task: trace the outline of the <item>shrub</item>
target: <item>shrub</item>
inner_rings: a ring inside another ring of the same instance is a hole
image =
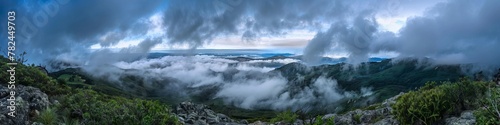
[[[63,125],[80,125],[80,123],[78,119],[72,119],[68,117],[63,117],[63,120],[62,121]]]
[[[361,114],[355,114],[353,118],[356,122],[357,123],[361,123]]]
[[[69,95],[63,99],[61,107],[68,109],[75,110],[80,110],[83,112],[82,116],[86,124],[180,124],[176,116],[172,114],[168,106],[156,101],[137,99],[130,99],[122,97],[112,96],[102,94],[92,90],[84,89],[76,89],[72,95]]]
[[[327,119],[326,121],[322,119],[322,116],[318,116],[315,118],[315,122],[314,120],[313,125],[334,125],[335,123],[334,119],[335,117],[333,116]]]
[[[275,118],[271,119],[271,121],[272,123],[279,122],[294,123],[296,120],[298,116],[298,115],[294,113],[290,110],[289,110],[282,112],[278,114]]]
[[[476,111],[474,114],[476,118],[476,122],[479,124],[492,124],[499,125],[500,123],[500,88],[493,88],[489,90],[488,93],[487,97],[483,100],[483,107]]]
[[[323,125],[324,123],[324,121],[323,121],[321,116],[319,115],[317,116],[316,117],[314,121],[313,125]]]
[[[478,98],[483,97],[488,85],[492,83],[482,82],[474,82],[467,79],[462,79],[458,82],[454,83],[445,82],[438,86],[435,82],[428,82],[425,86],[420,89],[416,91],[411,91],[402,95],[397,99],[395,104],[391,106],[394,108],[393,113],[399,121],[403,124],[412,124],[417,123],[432,124],[437,122],[447,115],[455,115],[459,114],[462,110],[473,109],[477,108],[479,106],[479,102]]]
[[[58,123],[58,118],[56,117],[58,117],[54,109],[50,108],[48,108],[46,109],[40,113],[41,114],[37,117],[36,121],[44,124],[45,125],[56,125],[57,121]]]
[[[65,94],[69,92],[70,89],[71,88],[63,84],[58,84],[58,82],[50,77],[39,69],[38,67],[22,65],[23,64],[19,64],[17,65],[16,66],[16,84],[19,84],[27,86],[32,86],[38,88],[44,92],[50,95],[52,95]],[[6,83],[10,81],[7,72],[0,72],[0,83]],[[3,71],[10,69],[6,62],[10,62],[5,58],[1,57],[0,60],[1,63],[0,68]]]
[[[327,119],[326,124],[327,125],[335,125],[335,121],[334,118],[336,117],[331,117]]]

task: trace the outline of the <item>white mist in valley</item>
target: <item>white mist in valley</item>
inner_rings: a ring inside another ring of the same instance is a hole
[[[334,104],[339,100],[354,97],[367,96],[372,93],[369,88],[363,88],[358,92],[342,91],[337,85],[337,81],[333,78],[322,76],[316,79],[309,85],[303,88],[298,87],[294,87],[279,72],[270,72],[275,69],[271,67],[266,67],[266,64],[273,63],[281,63],[281,65],[295,62],[299,62],[299,60],[287,58],[283,59],[257,60],[247,61],[241,62],[220,57],[199,55],[195,56],[166,56],[161,58],[149,59],[145,59],[129,62],[122,61],[111,64],[105,68],[84,68],[85,71],[93,75],[97,78],[104,78],[122,87],[126,90],[126,84],[122,78],[128,76],[139,77],[144,85],[150,89],[165,93],[175,93],[176,96],[184,96],[178,98],[187,98],[207,91],[214,94],[204,95],[199,95],[211,99],[220,99],[227,104],[247,109],[264,109],[283,110],[287,109],[308,111],[308,109],[319,105]],[[161,88],[153,84],[161,84]],[[163,95],[176,97],[168,94]]]

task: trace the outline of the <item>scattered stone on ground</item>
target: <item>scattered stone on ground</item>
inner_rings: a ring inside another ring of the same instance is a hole
[[[17,84],[15,86],[15,96],[12,98],[15,98],[15,118],[8,115],[11,110],[6,106],[11,106],[9,105],[14,102],[10,101],[11,98],[11,89],[8,88],[7,84],[0,84],[0,125],[19,125],[17,124],[25,125],[30,124],[34,117],[39,114],[39,112],[47,108],[50,104],[48,96],[40,90],[36,88],[29,86],[25,86]]]

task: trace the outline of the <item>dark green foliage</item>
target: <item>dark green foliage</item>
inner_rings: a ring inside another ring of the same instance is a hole
[[[69,87],[62,84],[58,84],[58,82],[45,74],[40,67],[28,66],[23,65],[18,63],[15,67],[16,84],[19,84],[28,86],[32,86],[40,89],[44,92],[50,95],[54,95],[68,93],[70,89]],[[0,60],[1,64],[0,69],[3,72],[0,72],[0,83],[7,83],[10,81],[9,78],[10,75],[6,71],[10,68],[6,63],[10,61],[2,57]]]
[[[271,123],[280,122],[290,123],[294,123],[297,119],[298,115],[291,111],[292,110],[288,110],[283,112],[282,112],[278,114],[275,118],[271,119]]]
[[[322,120],[322,116],[318,115],[318,117],[317,115],[313,124],[314,125],[323,125],[324,123],[323,118]]]
[[[328,120],[323,120],[321,116],[319,114],[315,119],[315,121],[311,124],[314,125],[335,125],[335,120],[334,122],[335,117],[333,116],[327,119]]]
[[[56,125],[58,122],[58,117],[54,109],[50,108],[46,108],[48,109],[43,110],[37,118],[36,121],[44,124],[45,125]]]
[[[225,105],[222,99],[215,99],[205,103],[206,104],[214,111],[220,113],[225,114],[232,118],[239,119],[245,119],[249,122],[251,123],[257,121],[269,121],[276,116],[278,112],[271,110],[252,110],[239,108],[231,105]]]
[[[83,114],[83,118],[86,123],[84,124],[154,124],[179,124],[177,118],[169,111],[169,106],[162,104],[157,101],[153,101],[137,99],[128,99],[123,97],[111,96],[102,94],[92,90],[84,89],[76,89],[74,93],[63,98],[61,108],[68,110],[81,110]]]
[[[356,123],[361,123],[361,114],[355,114],[353,117],[354,121],[356,121]]]
[[[359,92],[362,87],[371,87],[374,94],[364,99],[370,99],[369,103],[361,98],[354,98],[338,101],[341,106],[336,105],[322,106],[321,109],[312,109],[312,112],[320,113],[335,112],[340,113],[345,112],[383,101],[400,93],[401,92],[406,92],[422,86],[429,81],[449,81],[454,82],[463,76],[458,65],[429,65],[425,64],[425,61],[419,62],[416,60],[408,60],[396,62],[393,62],[389,59],[380,62],[364,63],[357,68],[351,67],[347,64],[323,65],[310,67],[297,63],[291,63],[278,68],[271,72],[278,72],[284,76],[289,81],[288,85],[290,90],[300,90],[314,83],[314,80],[321,76],[337,79],[338,88],[342,90]],[[290,92],[290,96],[294,96],[295,92]],[[342,101],[348,101],[350,100],[356,100],[350,103]]]
[[[85,124],[96,125],[119,124],[143,124],[147,125],[152,124],[166,124],[170,125],[179,124],[176,116],[171,113],[169,106],[156,101],[133,98],[133,99],[120,96],[108,95],[89,89],[90,88],[97,88],[101,86],[92,86],[86,82],[85,78],[75,75],[63,75],[56,80],[48,76],[40,67],[28,66],[19,63],[16,67],[16,84],[35,87],[40,89],[49,95],[49,98],[59,100],[60,104],[58,105],[53,105],[45,110],[41,111],[40,115],[34,117],[34,120],[46,125],[67,124]],[[0,84],[7,84],[9,79],[7,72],[0,72]],[[9,68],[6,63],[9,61],[5,58],[0,58],[1,65],[0,69],[5,71]],[[75,87],[74,85],[81,85],[78,89],[70,88],[68,85]],[[81,111],[75,115],[74,111]]]
[[[476,109],[479,105],[479,98],[483,97],[488,85],[492,83],[471,81],[467,79],[462,79],[458,82],[454,83],[446,82],[441,85],[437,86],[435,82],[430,82],[420,89],[416,91],[411,91],[400,96],[392,106],[394,110],[393,113],[402,124],[410,124],[419,123],[432,124],[438,122],[448,115],[458,115],[461,111],[465,110]]]
[[[136,93],[131,92],[121,89],[120,89],[114,84],[109,81],[102,78],[95,78],[93,77],[89,74],[85,73],[82,69],[76,68],[70,68],[62,70],[55,72],[53,72],[49,74],[51,77],[56,78],[58,82],[66,85],[69,86],[77,88],[82,88],[86,87],[96,91],[101,92],[105,94],[118,96],[127,97],[138,97]]]
[[[477,124],[484,125],[499,125],[500,123],[500,88],[496,87],[489,90],[487,96],[483,101],[483,105],[480,109],[473,113],[475,114]]]
[[[362,108],[362,110],[374,110],[381,107],[381,103],[376,103],[378,104],[375,104]]]

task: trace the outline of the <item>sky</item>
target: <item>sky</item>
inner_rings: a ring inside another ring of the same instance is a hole
[[[31,62],[42,63],[55,59],[76,60],[88,60],[98,56],[114,53],[128,54],[132,53],[140,55],[156,50],[197,49],[268,49],[303,55],[306,61],[313,63],[323,56],[348,57],[350,63],[359,63],[367,61],[368,57],[378,56],[385,57],[417,57],[436,58],[439,63],[477,63],[487,65],[499,65],[500,57],[493,54],[499,52],[499,25],[500,2],[489,0],[470,1],[462,0],[349,0],[315,0],[311,1],[299,0],[255,0],[251,1],[237,0],[160,0],[141,1],[137,0],[124,1],[116,0],[99,1],[95,0],[44,0],[40,1],[30,0],[6,0],[0,2],[0,16],[6,17],[6,11],[16,11],[17,35],[17,52],[27,51]],[[4,32],[1,37],[5,43],[7,37]],[[129,57],[116,57],[116,60],[124,60]],[[1,49],[6,48],[6,44],[1,44]],[[1,20],[0,23],[5,24],[7,20]],[[6,25],[1,25],[1,29],[6,29]],[[485,55],[491,58],[480,58]]]
[[[298,49],[302,49],[314,36],[317,30],[301,29],[288,30],[287,33],[279,36],[263,36],[257,40],[251,41],[245,41],[240,34],[235,34],[224,36],[216,37],[208,44],[198,47],[201,49]],[[389,1],[388,5],[385,5],[387,10],[385,10],[379,14],[375,15],[376,20],[379,24],[380,31],[390,31],[396,33],[404,26],[407,18],[414,16],[420,16],[428,8],[442,1],[429,0],[425,1],[410,0],[409,2],[404,4],[395,0],[393,1]],[[136,45],[141,41],[139,39],[123,40],[109,48],[124,48],[132,45]],[[189,49],[189,46],[184,45],[172,46],[168,44],[161,44],[154,47],[153,50],[183,49]],[[148,18],[154,22],[161,22],[163,17],[162,12],[158,12]],[[90,47],[93,49],[97,49],[104,48],[99,44],[95,44]],[[217,0],[216,2],[212,2],[214,7],[221,6],[225,5],[217,5]],[[155,32],[162,32],[160,29]],[[226,6],[231,6],[228,2]],[[226,1],[219,1],[224,3]]]

